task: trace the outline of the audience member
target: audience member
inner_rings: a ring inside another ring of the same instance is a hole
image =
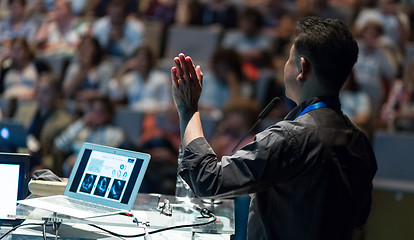
[[[36,88],[35,95],[36,101],[20,104],[14,117],[15,120],[23,123],[28,130],[27,146],[31,153],[32,157],[32,167],[40,165],[39,166],[53,170],[53,172],[60,174],[61,170],[61,163],[57,162],[53,155],[53,140],[72,122],[72,118],[65,110],[61,101],[61,85],[59,79],[50,73],[48,74],[42,74],[39,79]]]
[[[26,0],[9,0],[8,3],[9,3],[10,13],[9,17],[0,22],[0,45],[8,45],[12,39],[20,37],[21,38],[25,38],[29,43],[33,43],[35,38],[37,27],[35,23],[29,19],[25,19],[25,14]]]
[[[224,115],[217,127],[211,141],[211,145],[218,158],[231,154],[232,150],[243,136],[247,134],[249,130],[255,123],[259,114],[259,106],[256,102],[249,99],[237,99],[239,100],[229,102],[224,108]],[[255,134],[257,133],[258,127],[255,128],[244,140],[240,145],[239,148],[253,141]]]
[[[211,62],[212,71],[205,70],[205,79],[203,87],[203,91],[200,98],[200,109],[212,113],[218,110],[220,111],[223,109],[227,102],[234,101],[240,98],[251,97],[252,95],[252,88],[243,73],[242,68],[242,61],[240,56],[234,49],[218,48],[212,57]]]
[[[347,9],[345,6],[339,7],[334,5],[328,0],[306,0],[307,4],[310,8],[311,14],[314,15],[318,16],[322,18],[334,18],[339,19],[343,21],[348,24],[350,24],[352,16],[352,14],[351,9]]]
[[[87,31],[87,25],[72,17],[71,1],[61,0],[55,0],[53,11],[49,12],[38,31],[36,38],[37,43],[44,55],[50,55],[60,53],[71,55],[75,52],[78,43],[80,39],[80,35]]]
[[[233,48],[239,53],[243,60],[243,62],[252,64],[257,67],[262,67],[267,59],[266,53],[270,51],[271,42],[269,38],[262,33],[263,19],[261,13],[257,10],[253,8],[247,8],[242,12],[239,23],[239,27],[240,31],[228,32],[224,37],[222,42],[222,46],[228,48]]]
[[[126,2],[122,0],[112,0],[107,7],[108,15],[96,21],[93,26],[93,36],[97,38],[102,47],[108,55],[123,59],[130,56],[134,49],[143,43],[144,26],[140,21],[134,18],[127,18],[128,14],[128,6]]]
[[[125,62],[119,70],[114,79],[110,82],[109,86],[111,99],[117,102],[127,101],[128,105],[134,110],[146,112],[157,112],[166,110],[170,106],[171,100],[169,77],[167,74],[155,68],[155,59],[150,47],[145,45],[137,48],[131,59]]]
[[[383,44],[395,47],[396,49],[401,50],[404,48],[409,38],[410,30],[410,24],[409,19],[405,12],[400,9],[398,5],[399,0],[380,0],[377,8],[370,8],[362,9],[358,15],[355,21],[355,30],[357,35],[362,32],[367,22],[371,21],[375,21],[379,22],[382,26],[384,30],[384,35],[382,40]]]
[[[106,95],[108,92],[108,85],[109,81],[113,75],[114,67],[109,62],[105,61],[99,42],[94,38],[90,36],[83,36],[77,49],[77,59],[70,64],[66,72],[63,88],[66,98],[75,99],[79,101],[87,101],[88,99],[96,97],[100,95]]]
[[[175,194],[175,188],[177,177],[177,159],[178,151],[173,146],[166,138],[161,137],[159,138],[153,138],[144,143],[139,150],[147,153],[151,155],[151,160],[146,172],[142,185],[141,184],[140,192],[149,193],[155,193],[173,195]]]
[[[237,10],[235,6],[231,2],[227,0],[212,0],[210,1],[206,1],[201,3],[200,7],[199,24],[206,26],[209,25],[217,24],[225,28],[235,28],[237,25]]]
[[[108,7],[111,3],[112,0],[91,0],[91,3],[94,14],[92,14],[96,17],[104,17],[107,15],[108,11]],[[138,0],[140,1],[134,0],[122,0],[126,3],[127,7],[127,14],[132,15],[136,14],[139,8],[138,4],[140,4],[145,1],[143,0]]]
[[[86,142],[115,147],[119,147],[124,141],[125,137],[124,132],[119,128],[111,125],[115,113],[112,104],[108,98],[104,97],[98,97],[100,98],[95,98],[90,101],[90,111],[86,113],[82,118],[69,125],[63,133],[56,138],[54,142],[56,149],[61,156],[68,156],[65,161],[62,169],[64,177],[68,177],[75,162],[78,153],[83,143]]]
[[[257,9],[262,15],[264,20],[264,27],[269,28],[279,28],[281,23],[281,19],[284,15],[290,11],[287,2],[283,0],[249,0],[246,5],[249,7]]]
[[[396,71],[379,45],[379,40],[382,33],[382,26],[376,22],[368,22],[364,28],[362,38],[359,44],[359,48],[360,48],[357,62],[354,67],[354,71],[356,80],[360,86],[362,91],[368,93],[373,108],[372,115],[372,120],[378,119],[381,106],[384,99],[388,93],[384,91],[385,87],[384,86],[390,85],[391,81],[395,78]]]
[[[405,72],[402,80],[396,80],[391,88],[390,93],[387,100],[382,109],[381,115],[381,119],[386,126],[389,130],[414,131],[414,61],[412,58],[406,66]]]
[[[369,96],[366,92],[361,91],[360,87],[356,80],[353,72],[352,71],[348,78],[344,84],[339,95],[340,100],[341,104],[341,109],[345,115],[347,115],[351,121],[359,127],[366,133],[368,137],[372,137],[373,129],[371,122],[372,112],[371,108],[371,104]]]
[[[167,25],[172,23],[174,22],[176,9],[177,1],[173,0],[149,0],[145,1],[141,1],[146,3],[145,9],[140,9],[146,20],[155,21],[161,22]],[[141,4],[141,6],[143,5],[145,4]]]
[[[9,99],[16,98],[21,100],[26,99],[33,99],[35,87],[38,76],[38,71],[34,62],[34,57],[32,52],[26,40],[22,38],[17,38],[12,40],[10,51],[2,58],[4,63],[4,59],[8,59],[12,62],[10,68],[5,72],[3,82],[3,91],[2,96]]]
[[[200,25],[201,23],[201,6],[197,0],[177,0],[177,4],[176,9],[174,20],[175,24],[182,25],[180,26],[196,25]]]

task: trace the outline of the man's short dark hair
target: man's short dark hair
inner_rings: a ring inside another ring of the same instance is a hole
[[[310,61],[311,68],[317,78],[325,84],[329,89],[339,90],[342,86],[353,67],[358,57],[358,45],[345,23],[336,19],[322,19],[318,17],[307,17],[299,20],[297,25],[297,29],[295,43],[295,53],[299,59],[302,57]]]

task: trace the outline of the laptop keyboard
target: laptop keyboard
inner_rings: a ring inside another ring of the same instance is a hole
[[[63,196],[59,197],[47,198],[42,199],[43,201],[55,204],[62,206],[73,208],[80,211],[84,211],[94,213],[103,213],[101,214],[116,212],[122,211],[119,209],[110,207],[97,204],[80,200],[70,198]]]

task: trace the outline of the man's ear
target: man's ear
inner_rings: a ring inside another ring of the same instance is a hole
[[[299,75],[297,76],[297,80],[301,82],[303,82],[307,80],[310,70],[310,65],[308,60],[302,57],[300,59],[300,65],[301,69]]]

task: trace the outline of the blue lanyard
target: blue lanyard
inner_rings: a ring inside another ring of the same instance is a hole
[[[307,107],[301,112],[299,114],[296,118],[297,118],[303,115],[304,114],[316,109],[328,107],[331,108],[335,106],[336,105],[335,103],[327,102],[319,102],[312,104]]]

